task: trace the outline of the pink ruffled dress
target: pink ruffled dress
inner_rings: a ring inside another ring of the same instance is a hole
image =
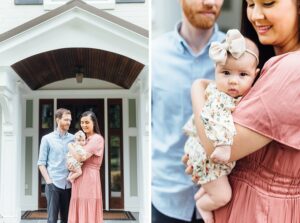
[[[273,139],[273,141],[258,151],[238,161],[229,178],[233,189],[233,196],[231,201],[225,206],[215,211],[215,223],[300,223],[300,62],[300,51],[290,53],[274,57],[268,61],[262,71],[262,75],[255,85],[242,100],[234,112],[234,121],[240,125]]]
[[[87,143],[84,147],[86,151],[93,154],[90,158],[85,161],[82,167],[82,175],[78,178],[75,181],[72,185],[72,192],[70,204],[69,211],[68,223],[103,223],[103,217],[102,194],[101,189],[100,174],[99,172],[103,157],[104,145],[104,141],[101,135],[95,134],[87,138]]]

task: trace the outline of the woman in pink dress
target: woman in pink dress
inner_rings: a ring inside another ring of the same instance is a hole
[[[231,202],[214,212],[215,223],[300,223],[300,89],[300,22],[300,0],[273,0],[269,1],[255,0],[245,0],[243,4],[242,30],[244,35],[254,41],[260,48],[260,61],[264,65],[260,77],[253,87],[238,105],[233,114],[237,133],[232,146],[231,161],[238,160],[236,166],[229,177],[233,192]],[[199,80],[193,84],[192,92],[193,108],[195,117],[200,117],[204,99],[198,95],[203,95],[204,87]],[[213,148],[212,144],[206,137],[203,126],[200,119],[195,119],[199,136],[208,154],[212,154]],[[202,195],[198,193],[195,197],[197,199]]]
[[[80,120],[81,128],[85,133],[87,137],[87,142],[84,148],[88,154],[86,156],[82,157],[75,152],[72,152],[72,155],[78,160],[84,162],[82,169],[82,175],[73,182],[72,186],[72,191],[70,204],[69,211],[68,223],[103,223],[102,191],[101,193],[100,173],[99,172],[103,157],[104,146],[104,142],[103,138],[100,134],[100,132],[96,116],[93,112],[87,111],[82,114]]]

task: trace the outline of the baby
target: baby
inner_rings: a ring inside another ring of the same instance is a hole
[[[203,218],[206,223],[214,223],[212,211],[224,205],[230,201],[231,197],[231,188],[227,176],[235,165],[235,162],[229,162],[231,151],[231,146],[233,142],[233,137],[236,133],[231,113],[242,96],[246,94],[251,87],[259,71],[257,68],[258,62],[258,50],[255,44],[242,36],[238,30],[228,30],[225,42],[220,43],[216,42],[212,42],[209,52],[210,58],[216,63],[215,76],[215,83],[209,83],[205,91],[205,96],[206,100],[200,117],[194,117],[193,115],[183,127],[184,132],[189,136],[184,147],[185,153],[189,155],[189,160],[188,164],[193,170],[193,175],[201,186],[199,193],[201,198],[197,200],[197,207]],[[208,138],[213,141],[215,149],[210,158],[207,156],[202,146],[197,134],[194,118],[201,118],[205,128],[205,132]]]
[[[81,167],[83,163],[82,163],[78,161],[72,156],[71,152],[68,152],[67,155],[67,165],[69,168],[71,164],[72,170],[67,179],[68,180],[72,183],[73,183],[75,179],[82,175],[82,171]],[[82,146],[84,146],[86,142],[86,137],[83,131],[78,131],[75,135],[75,142],[73,143],[69,143],[68,148],[69,146],[69,150],[74,147],[76,154],[77,152],[80,156],[84,157],[86,156],[86,152]]]

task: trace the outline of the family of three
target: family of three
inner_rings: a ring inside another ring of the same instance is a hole
[[[241,100],[233,113],[234,126],[236,133],[230,146],[230,152],[227,161],[239,160],[229,176],[233,192],[230,202],[222,208],[214,206],[214,201],[200,191],[196,195],[197,205],[209,211],[216,209],[214,213],[215,222],[257,222],[300,222],[300,214],[298,208],[300,204],[299,194],[300,190],[299,174],[300,142],[299,138],[300,126],[300,117],[295,111],[299,110],[300,104],[299,100],[300,92],[299,86],[300,82],[299,70],[300,46],[299,1],[295,0],[262,1],[248,0],[243,2],[242,32],[247,37],[253,40],[258,46],[260,50],[260,63],[264,65],[258,79],[253,86]],[[205,103],[204,93],[205,85],[198,80],[192,88],[192,97],[193,109],[195,117],[200,117]],[[198,136],[207,154],[212,158],[216,150],[214,145],[206,136],[205,123],[195,119]],[[241,86],[241,81],[236,84]],[[212,218],[207,222],[213,222]]]
[[[203,25],[216,18],[223,1],[219,0],[211,1],[180,0],[183,11],[183,20],[176,30],[176,36],[168,34],[169,42],[162,45],[157,41],[153,51],[153,108],[152,116],[153,136],[153,158],[152,203],[152,218],[154,223],[167,222],[196,222],[195,205],[200,212],[205,222],[224,223],[250,222],[261,223],[300,222],[300,163],[300,117],[297,112],[300,108],[300,68],[299,64],[300,54],[300,0],[277,0],[273,1],[255,0],[246,0],[242,3],[241,34],[236,30],[230,30],[224,38],[218,35],[217,26],[213,26],[214,20],[207,28]],[[200,61],[201,69],[194,69],[198,65],[188,66],[187,58],[190,58],[191,63],[197,59],[197,48],[192,48],[196,35],[207,42],[200,47],[199,57],[205,55],[215,64],[214,71],[206,70],[205,67],[213,67],[204,58]],[[188,155],[184,155],[183,160],[188,165],[186,172],[193,175],[192,180],[202,187],[191,186],[188,179],[178,175],[184,172],[184,166],[177,160],[182,152],[183,146]],[[179,95],[179,89],[187,88],[192,81],[191,93],[192,112],[188,112],[188,100],[181,100],[185,95]],[[164,71],[177,67],[171,75],[174,81],[177,77],[178,87],[174,88],[175,82],[169,81],[167,86],[158,82],[168,80]],[[167,97],[164,104],[155,102],[158,96],[155,92],[160,91]],[[215,81],[204,80],[206,71],[215,74]],[[189,137],[179,136],[179,130],[183,127]],[[171,50],[166,47],[176,43],[180,43]],[[195,192],[194,201],[187,200]],[[190,68],[194,68],[190,72],[182,73]],[[157,111],[162,115],[156,118]],[[188,118],[193,111],[193,117]],[[184,67],[179,69],[180,64]],[[171,171],[175,172],[172,176]]]
[[[87,222],[102,223],[103,219],[102,196],[99,170],[102,162],[104,149],[104,140],[100,133],[98,122],[96,116],[93,112],[89,111],[84,112],[80,118],[80,124],[82,131],[77,132],[75,135],[68,133],[69,128],[72,120],[70,111],[60,107],[55,113],[55,119],[57,127],[54,131],[42,137],[39,156],[38,164],[40,171],[46,182],[45,192],[47,201],[48,223],[56,223],[60,212],[61,223],[78,223]]]

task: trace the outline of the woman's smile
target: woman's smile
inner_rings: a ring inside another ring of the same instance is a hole
[[[255,25],[256,30],[259,35],[262,35],[268,32],[272,27],[271,25]]]

